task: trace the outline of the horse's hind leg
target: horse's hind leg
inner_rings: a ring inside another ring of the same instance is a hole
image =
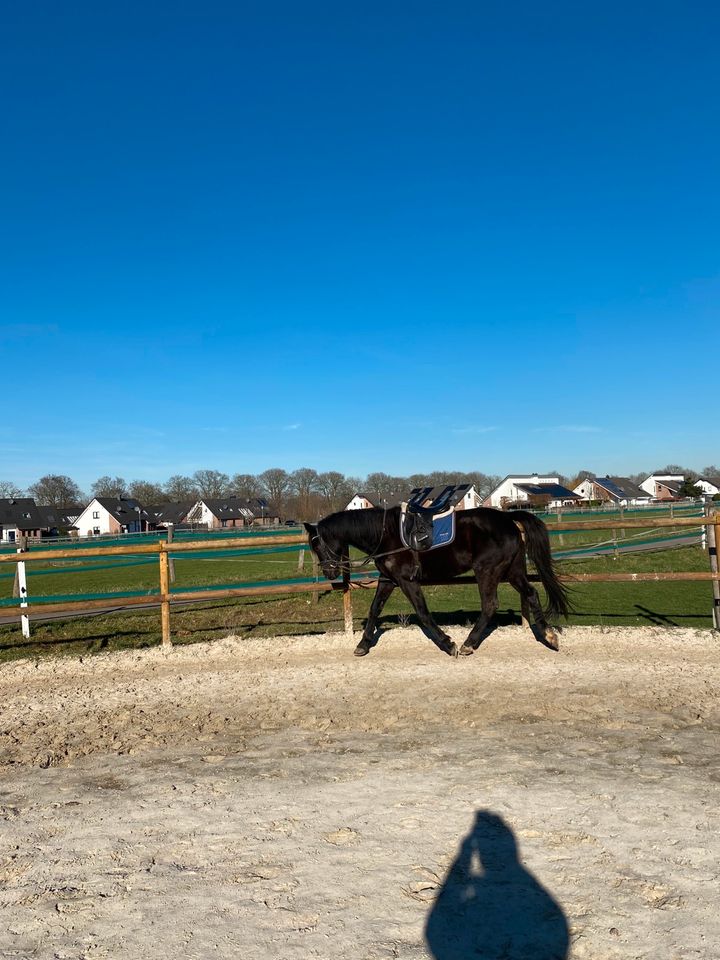
[[[530,582],[524,570],[519,571],[515,570],[508,576],[508,581],[520,593],[522,615],[526,618],[528,607],[535,625],[531,628],[537,640],[552,649],[557,651],[559,647],[559,640],[556,633],[547,623],[537,591]]]
[[[354,656],[364,656],[368,654],[371,648],[375,646],[377,642],[376,629],[377,621],[387,600],[395,588],[395,583],[382,577],[377,584],[375,594],[372,602],[363,634],[361,639],[354,651]]]
[[[490,634],[493,628],[492,622],[498,606],[497,590],[498,582],[495,578],[489,579],[476,572],[481,600],[481,612],[469,635],[460,649],[460,655],[467,656],[471,655]]]

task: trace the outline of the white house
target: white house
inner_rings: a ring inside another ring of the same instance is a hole
[[[684,475],[667,475],[652,474],[645,479],[639,486],[654,499],[672,499],[676,494],[671,491],[676,491],[685,479]]]
[[[233,495],[225,498],[199,500],[187,514],[187,522],[208,526],[207,530],[251,526],[268,526],[280,523],[280,516],[276,509],[264,499],[258,498],[249,501]]]
[[[97,536],[107,534],[115,534],[139,532],[147,528],[147,518],[142,507],[136,500],[121,498],[108,498],[102,497],[93,499],[80,514],[74,524],[80,536]]]
[[[720,493],[720,477],[705,477],[703,478],[698,478],[695,482],[695,486],[700,487],[704,497],[712,497]]]
[[[532,475],[508,475],[501,482],[483,501],[483,506],[504,509],[512,505],[532,502],[554,507],[575,503],[580,499],[579,495],[561,485],[557,476],[543,476],[535,474]]]
[[[620,506],[637,505],[642,505],[650,502],[651,496],[627,478],[607,476],[603,478],[587,478],[574,488],[574,492],[580,496],[583,501],[597,501],[613,503]]]
[[[373,502],[366,496],[362,494],[356,493],[344,509],[346,510],[369,509],[375,506]]]

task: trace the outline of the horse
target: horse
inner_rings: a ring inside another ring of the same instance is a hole
[[[341,511],[331,514],[316,523],[304,523],[311,549],[318,559],[325,577],[331,581],[350,570],[349,547],[357,548],[366,555],[363,563],[373,560],[380,574],[364,631],[353,654],[365,657],[378,642],[377,623],[383,607],[396,587],[409,599],[426,634],[440,650],[451,656],[472,655],[492,631],[492,621],[498,605],[497,590],[500,582],[509,582],[520,593],[522,614],[529,622],[531,611],[534,624],[532,630],[537,640],[553,650],[559,650],[559,640],[546,620],[559,615],[567,618],[570,609],[567,592],[555,573],[547,530],[544,523],[532,513],[519,510],[506,513],[489,507],[456,511],[455,538],[451,543],[431,550],[415,551],[405,547],[400,535],[400,506]],[[471,570],[475,573],[481,600],[481,611],[474,626],[460,649],[435,621],[427,605],[421,586],[463,574]],[[526,556],[533,561],[547,595],[547,609],[543,611],[537,592],[528,579]]]

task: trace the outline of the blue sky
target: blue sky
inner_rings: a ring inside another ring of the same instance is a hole
[[[170,3],[5,5],[0,16],[0,76],[5,94],[0,186],[0,352],[6,401],[0,428],[0,478],[26,485],[47,472],[65,472],[86,488],[102,473],[154,480],[203,468],[255,473],[274,466],[404,474],[450,468],[498,473],[552,469],[631,473],[675,461],[699,468],[720,458],[717,418],[720,280],[720,121],[718,104],[720,8],[712,3],[385,3]]]

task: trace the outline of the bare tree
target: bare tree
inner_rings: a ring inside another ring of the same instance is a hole
[[[164,486],[164,498],[171,502],[180,502],[194,500],[198,498],[198,491],[197,486],[191,477],[180,475],[172,475],[166,482]]]
[[[365,489],[372,502],[379,506],[394,500],[407,491],[407,480],[403,478],[395,477],[386,474],[382,472],[376,472],[368,475]]]
[[[28,488],[28,493],[38,504],[62,508],[80,504],[86,501],[85,495],[71,478],[65,475],[45,475]]]
[[[340,509],[352,497],[352,492],[348,494],[347,489],[347,481],[342,473],[335,471],[329,471],[318,474],[317,481],[317,489],[321,494],[324,499],[325,512],[334,512]]]
[[[284,502],[289,486],[289,475],[283,468],[270,468],[258,476],[264,490],[275,507],[282,515],[284,512]]]
[[[0,498],[12,499],[24,496],[24,492],[17,485],[10,481],[0,480]]]
[[[702,473],[699,475],[702,477],[720,477],[720,467],[715,465],[711,465],[703,468]]]
[[[311,494],[317,489],[318,472],[311,468],[299,468],[292,473],[289,478],[289,489],[295,496],[297,500],[297,512],[302,520],[310,519],[311,516],[310,505]]]
[[[205,499],[221,498],[227,495],[230,484],[228,475],[216,470],[198,470],[193,474],[192,479],[201,497]]]
[[[129,495],[143,505],[159,505],[165,501],[165,496],[162,486],[156,483],[142,480],[133,480],[129,485]]]
[[[654,471],[655,474],[664,475],[662,474],[673,475],[695,476],[695,472],[689,468],[676,464],[669,464]]]
[[[247,500],[251,500],[262,494],[262,486],[259,480],[256,476],[248,474],[235,474],[230,482],[230,488],[232,493],[241,498]]]
[[[546,475],[551,476],[557,476],[559,483],[567,488],[570,482],[570,478],[564,475],[560,471],[554,470],[549,470]]]
[[[95,481],[91,486],[91,495],[94,497],[103,497],[120,499],[128,496],[128,489],[127,484],[124,478],[118,476],[114,477],[106,476],[102,476]]]

